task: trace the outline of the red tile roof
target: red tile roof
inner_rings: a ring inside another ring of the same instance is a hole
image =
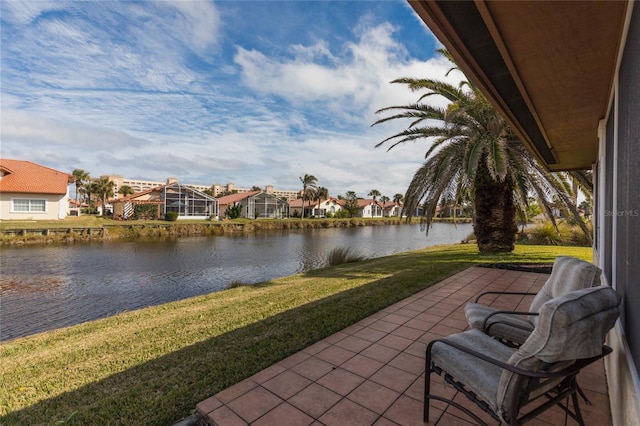
[[[218,200],[219,205],[222,206],[232,204],[261,193],[263,191],[250,191],[250,192],[230,194],[230,195],[219,197]]]
[[[9,193],[53,194],[66,194],[69,183],[73,182],[73,178],[70,174],[39,165],[28,161],[7,159],[0,158],[0,192]]]

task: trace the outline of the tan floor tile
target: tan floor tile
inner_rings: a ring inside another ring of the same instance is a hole
[[[315,420],[308,415],[289,404],[285,402],[281,404],[251,424],[254,426],[304,426],[312,424]]]
[[[420,337],[424,332],[424,331],[414,328],[407,326],[401,326],[394,331],[390,334],[394,335],[409,339],[412,341],[414,341]]]
[[[334,365],[335,367],[340,365],[355,355],[355,352],[350,351],[336,346],[331,346],[315,355],[316,357]]]
[[[372,359],[359,354],[358,354],[341,365],[341,369],[342,368],[365,378],[368,378],[376,372],[386,364]]]
[[[378,416],[377,414],[347,399],[343,399],[317,420],[327,426],[367,426],[371,425],[377,420]]]
[[[367,347],[371,345],[372,342],[361,338],[357,336],[348,336],[335,344],[335,345],[351,351],[357,353],[361,351]]]
[[[377,383],[399,392],[403,392],[416,380],[418,376],[404,371],[389,365],[383,367],[371,377],[371,380]]]
[[[314,381],[318,379],[334,369],[334,365],[315,357],[311,357],[297,365],[292,368],[292,370],[304,377]]]
[[[205,416],[209,413],[222,406],[223,404],[218,398],[214,396],[207,399],[197,404],[196,409],[199,414]]]
[[[280,404],[283,400],[267,390],[261,387],[258,387],[254,389],[230,402],[227,406],[246,421],[251,423]]]
[[[401,353],[387,364],[417,376],[423,373],[425,369],[425,362],[423,358],[406,353]]]
[[[328,342],[320,341],[304,349],[305,350],[301,351],[311,355],[314,355],[331,346]]]
[[[375,383],[371,381],[366,381],[350,393],[347,398],[378,414],[382,414],[401,394],[388,388]]]
[[[291,398],[287,401],[302,411],[315,418],[319,417],[323,414],[340,400],[342,399],[342,396],[326,388],[315,383],[313,383]]]
[[[341,368],[337,368],[317,381],[317,383],[341,395],[345,396],[362,383],[365,379]]]
[[[389,333],[396,329],[399,325],[394,323],[382,320],[378,320],[370,325],[369,327],[386,333]]]
[[[375,342],[383,337],[384,337],[388,334],[385,332],[381,331],[368,327],[367,327],[359,331],[356,335],[361,338],[367,340],[371,342]]]
[[[383,338],[378,341],[377,343],[397,350],[402,351],[412,344],[414,342],[413,340],[391,334]]]
[[[215,395],[219,400],[225,404],[240,396],[253,389],[258,385],[250,379],[246,379],[222,391]]]
[[[277,364],[275,364],[257,373],[253,376],[249,378],[258,384],[261,384],[286,370],[286,368]]]
[[[241,418],[225,405],[208,414],[207,418],[212,424],[228,426],[246,426],[247,422]]]
[[[405,316],[394,313],[390,314],[383,318],[384,321],[390,322],[394,324],[401,325],[407,322],[408,318]]]
[[[381,362],[387,362],[394,358],[401,351],[376,343],[375,343],[370,346],[361,352],[362,356],[363,355]]]
[[[382,416],[402,426],[423,426],[423,406],[420,402],[402,395]],[[436,413],[434,409],[434,418]]]
[[[275,394],[285,400],[292,396],[313,382],[310,380],[290,370],[287,370],[264,383],[262,386]]]
[[[301,351],[294,354],[286,358],[277,364],[281,366],[287,368],[291,368],[296,365],[303,361],[311,356],[308,352]]]

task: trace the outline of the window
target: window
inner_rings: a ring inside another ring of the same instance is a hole
[[[15,199],[11,201],[13,204],[12,208],[12,212],[37,212],[42,213],[46,212],[46,200],[40,199],[41,200],[23,199]]]

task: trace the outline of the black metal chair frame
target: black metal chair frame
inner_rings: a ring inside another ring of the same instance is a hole
[[[508,321],[496,321],[491,324],[488,323],[492,317],[500,314],[507,315],[534,316],[539,316],[539,312],[513,311],[501,310],[490,313],[485,320],[482,328],[489,336],[491,327],[500,324],[506,325],[523,330],[532,332],[532,329],[522,327],[518,324],[512,323]],[[536,296],[538,293],[530,292],[510,292],[488,291],[482,293],[475,298],[475,303],[479,303],[480,298],[486,295],[511,295],[532,296]],[[492,336],[509,347],[518,348],[521,343],[515,342],[496,336]],[[587,405],[593,405],[579,385],[577,385],[577,391]]]
[[[584,426],[584,421],[581,413],[577,396],[579,389],[576,380],[577,374],[585,367],[613,352],[610,347],[603,345],[601,354],[595,357],[577,360],[571,365],[559,371],[530,371],[521,369],[505,363],[459,344],[442,339],[438,339],[429,343],[426,350],[425,363],[424,410],[424,422],[429,422],[429,401],[433,399],[442,401],[459,409],[482,425],[488,425],[471,411],[453,400],[436,395],[430,394],[430,385],[431,373],[444,374],[444,379],[496,420],[511,425],[521,425],[557,404],[565,413],[565,425],[568,416]],[[450,375],[439,366],[433,365],[431,356],[432,346],[437,342],[448,345],[518,375],[514,389],[522,389],[520,398],[512,398],[513,402],[501,418],[493,409],[465,384]],[[548,399],[518,418],[520,407],[542,398],[543,395]],[[556,386],[529,401],[528,397],[532,391],[546,387],[552,381],[556,381],[562,379]],[[568,398],[571,398],[574,408],[573,412],[569,407]],[[568,403],[562,403],[566,398]]]

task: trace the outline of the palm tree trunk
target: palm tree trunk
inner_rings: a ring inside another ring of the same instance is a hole
[[[475,183],[475,215],[473,227],[480,253],[491,253],[510,252],[514,250],[514,245],[517,228],[515,221],[515,207],[513,199],[513,187],[507,177],[504,182],[495,181],[490,175],[485,162],[481,161],[476,172]]]

